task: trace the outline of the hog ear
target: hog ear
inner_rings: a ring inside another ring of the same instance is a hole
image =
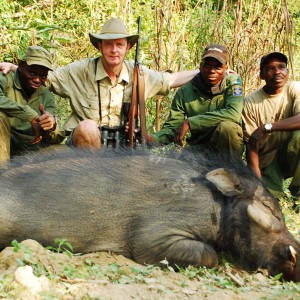
[[[240,183],[240,179],[233,173],[228,170],[223,168],[219,168],[209,172],[206,175],[206,179],[215,185],[215,186],[223,195],[228,196],[235,196],[241,193],[237,188],[238,187]]]
[[[282,226],[279,220],[275,217],[270,209],[270,208],[263,204],[263,202],[255,201],[254,200],[253,204],[248,205],[247,212],[250,219],[251,219],[260,226],[266,230],[270,230],[276,232],[281,230]]]

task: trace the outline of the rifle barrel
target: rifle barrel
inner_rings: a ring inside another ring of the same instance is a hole
[[[138,26],[138,35],[139,35],[136,45],[135,60],[135,65],[136,67],[139,63],[138,56],[139,58],[139,52],[140,40],[141,24],[141,16],[139,16],[137,20]]]

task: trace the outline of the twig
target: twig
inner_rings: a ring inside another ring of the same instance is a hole
[[[239,287],[243,287],[244,285],[244,283],[231,273],[228,271],[226,271],[225,274],[229,276]]]

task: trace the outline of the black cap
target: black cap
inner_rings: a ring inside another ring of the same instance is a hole
[[[262,57],[260,63],[260,69],[262,72],[263,67],[268,63],[270,59],[277,58],[281,61],[286,63],[286,64],[288,63],[288,59],[287,56],[280,52],[272,52]]]
[[[202,60],[203,60],[208,57],[211,57],[216,59],[222,63],[222,64],[226,64],[228,60],[229,56],[229,53],[227,48],[221,45],[217,44],[210,44],[212,45],[208,45],[205,49],[202,56]]]

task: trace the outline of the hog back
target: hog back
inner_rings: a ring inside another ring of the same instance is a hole
[[[46,246],[53,245],[54,238],[65,238],[74,246],[74,252],[110,251],[130,257],[142,262],[146,260],[154,261],[159,258],[153,256],[161,252],[162,256],[173,241],[180,239],[211,241],[216,240],[222,221],[220,215],[222,199],[221,194],[207,187],[207,183],[199,170],[186,161],[149,155],[120,155],[116,153],[91,155],[68,151],[62,153],[46,154],[38,156],[31,156],[24,161],[20,158],[1,173],[0,187],[1,191],[0,200],[0,249],[8,246],[14,238],[19,241],[30,238],[34,239]],[[154,244],[158,247],[147,255],[140,255]]]

